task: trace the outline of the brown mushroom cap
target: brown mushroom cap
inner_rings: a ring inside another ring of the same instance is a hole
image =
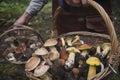
[[[44,46],[46,47],[55,46],[57,44],[57,40],[55,39],[49,39],[45,42]]]
[[[40,48],[38,48],[35,52],[36,55],[44,55],[48,54],[48,50],[46,48],[42,47]]]
[[[35,56],[32,57],[26,62],[25,67],[25,71],[30,71],[37,67],[40,62],[40,58]]]
[[[83,44],[77,48],[80,50],[84,50],[93,48],[92,47],[92,45],[84,44]]]
[[[49,67],[48,65],[41,65],[37,67],[34,71],[34,76],[39,77],[43,75],[48,71]]]
[[[100,58],[95,57],[91,57],[87,59],[86,62],[88,64],[94,66],[99,66],[101,62],[99,59]]]
[[[19,46],[15,49],[15,53],[20,53],[26,50],[26,45],[21,45]]]
[[[77,75],[78,73],[79,75],[79,69],[77,68],[73,68],[72,70],[73,74]]]

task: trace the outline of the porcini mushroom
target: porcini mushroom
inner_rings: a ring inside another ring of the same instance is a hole
[[[50,51],[50,55],[49,53],[50,57],[50,61],[51,59],[52,61],[57,59],[61,56],[60,55],[56,48],[55,47],[56,43],[57,45],[57,40],[55,39],[49,39],[45,42],[44,47],[49,47]],[[52,55],[52,56],[51,57],[51,55]]]
[[[43,47],[39,48],[35,51],[35,53],[33,54],[40,56],[38,55],[42,56],[45,61],[50,65],[52,65],[52,63],[49,59],[49,54],[48,56],[49,53],[47,49]]]
[[[97,57],[89,57],[86,61],[87,65],[88,63],[90,67],[89,68],[87,79],[87,80],[91,80],[92,77],[96,75],[96,66],[98,66],[102,63],[101,62]]]
[[[77,48],[82,51],[81,54],[82,56],[86,57],[87,53],[88,55],[88,50],[92,48],[92,46],[87,44],[83,44]]]
[[[65,47],[65,42],[64,37],[60,37],[61,43],[62,41],[62,46]]]
[[[49,67],[48,65],[39,65],[39,67],[38,65],[34,71],[34,76],[39,77],[43,75],[48,71]]]
[[[75,53],[80,53],[80,51],[74,47],[69,47],[65,50],[67,50],[69,54],[68,58],[65,63],[65,68],[68,69],[73,67],[75,59]]]
[[[43,80],[52,80],[52,79],[49,73],[47,72],[50,67],[47,65],[44,64],[46,63],[42,64],[37,67],[36,68],[34,71],[34,76],[39,77]]]
[[[105,57],[110,50],[111,48],[111,43],[103,43],[102,47],[103,51],[102,52],[102,56]]]
[[[32,57],[26,62],[25,67],[25,71],[30,71],[34,69],[39,65],[40,61],[41,61],[39,57],[35,56]]]

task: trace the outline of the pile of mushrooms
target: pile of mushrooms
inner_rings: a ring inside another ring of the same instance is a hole
[[[51,68],[56,68],[53,70],[59,71],[57,70],[56,70],[58,66],[54,66],[59,64],[60,70],[61,68],[64,74],[59,75],[57,75],[61,73],[57,72],[59,73],[56,72],[56,76],[62,76],[66,77],[66,80],[72,79],[76,79],[80,80],[81,79],[85,80],[89,80],[97,74],[97,73],[102,71],[106,65],[107,64],[103,63],[104,60],[108,60],[104,58],[109,54],[109,53],[111,49],[111,43],[107,42],[107,43],[102,41],[98,41],[93,44],[87,43],[81,39],[79,35],[76,35],[72,36],[68,36],[56,38],[53,38],[46,40],[44,44],[40,47],[36,49],[35,50],[33,53],[31,58],[27,62],[25,65],[25,70],[26,72],[30,72],[34,75],[32,76],[39,78],[43,80],[53,80],[51,79],[55,76],[49,76],[53,74],[53,73],[49,71],[54,69]],[[64,75],[66,74],[70,76],[68,76]]]
[[[42,46],[41,42],[37,41],[38,40],[34,38],[34,39],[27,37],[23,36],[19,36],[15,37],[13,36],[11,36],[9,37],[5,39],[4,38],[4,43],[7,44],[8,44],[8,46],[5,50],[3,56],[5,56],[6,59],[10,62],[16,64],[25,64],[27,60],[31,57],[31,55],[34,51],[35,50]]]

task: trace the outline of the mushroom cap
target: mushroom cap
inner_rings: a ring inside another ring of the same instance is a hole
[[[92,45],[84,44],[83,44],[77,48],[80,50],[84,50],[93,48],[92,47]]]
[[[15,49],[15,53],[20,53],[26,50],[26,45],[21,45],[19,46]]]
[[[86,62],[88,64],[94,66],[99,66],[101,62],[99,59],[100,58],[95,57],[91,57],[87,59]]]
[[[40,62],[40,58],[35,56],[32,57],[26,62],[25,67],[25,71],[30,71],[37,67]]]
[[[73,74],[79,74],[79,69],[77,68],[73,68],[72,70]]]
[[[55,39],[49,39],[45,42],[44,46],[46,47],[55,46],[57,44],[57,40]]]
[[[77,48],[73,47],[69,47],[65,50],[68,51],[72,52],[76,52],[80,53],[80,52]]]
[[[48,50],[46,48],[42,47],[40,48],[38,48],[35,52],[36,55],[44,55],[48,54]]]
[[[49,67],[48,65],[41,65],[37,67],[36,68],[34,71],[34,76],[39,77],[43,75],[48,71]]]

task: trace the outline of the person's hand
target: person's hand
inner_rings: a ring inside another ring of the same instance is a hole
[[[13,28],[16,29],[16,28],[20,28],[20,25],[27,25],[31,19],[33,17],[31,15],[26,12],[21,16],[21,17],[17,19],[15,23],[13,24]],[[15,34],[16,32],[19,36],[20,35],[24,32],[22,31],[15,31]]]
[[[33,17],[31,15],[26,12],[21,16],[21,17],[16,20],[16,22],[12,25],[15,27],[18,25],[27,25],[31,19]]]

